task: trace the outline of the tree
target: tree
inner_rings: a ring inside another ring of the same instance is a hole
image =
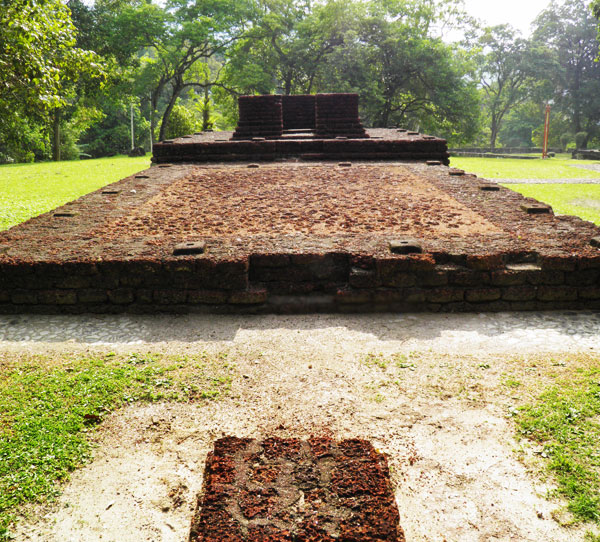
[[[322,4],[311,5],[310,0],[260,0],[253,26],[233,48],[229,55],[230,60],[226,70],[226,77],[229,84],[242,89],[244,93],[264,93],[276,91],[285,94],[314,92],[319,72],[326,62],[327,56],[344,43],[344,36],[356,18],[356,4],[339,0],[328,0]]]
[[[481,51],[479,66],[479,78],[482,91],[484,106],[489,117],[490,137],[490,145],[492,149],[496,146],[497,138],[506,114],[533,95],[552,63],[551,57],[541,44],[523,39],[510,25],[500,25],[486,28],[479,40]]]
[[[93,63],[97,59],[93,53],[75,47],[75,29],[71,21],[69,9],[59,0],[2,0],[2,10],[0,10],[0,105],[5,111],[18,105],[25,106],[42,114],[64,103],[64,88],[69,82],[77,79],[82,72],[100,71],[98,66]]]
[[[600,118],[600,94],[598,90],[600,83],[600,64],[595,61],[598,54],[597,22],[593,17],[591,11],[584,0],[565,0],[560,3],[554,0],[547,9],[542,12],[535,21],[534,39],[548,47],[554,54],[557,62],[556,69],[551,73],[555,89],[554,97],[555,109],[569,118],[571,123],[571,132],[576,133],[586,131],[592,136],[599,134],[598,125]],[[596,4],[596,14],[600,13]]]
[[[103,72],[97,56],[92,52],[76,47],[76,30],[72,23],[69,9],[59,0],[1,0],[0,19],[0,115],[6,122],[6,127],[19,118],[30,125],[45,122],[53,115],[55,124],[61,107],[65,105],[69,86],[83,76],[101,77]]]
[[[356,27],[345,34],[344,44],[328,56],[328,61],[321,72],[320,86],[327,86],[336,91],[354,91],[360,93],[362,116],[367,124],[375,126],[405,125],[440,134],[458,141],[471,138],[478,127],[479,106],[475,84],[468,76],[472,68],[468,56],[456,47],[445,43],[433,34],[436,27],[436,3],[396,1],[375,1],[365,4],[356,22]]]
[[[156,125],[156,115],[161,114],[158,139],[164,139],[166,129],[171,112],[182,92],[186,89],[218,85],[218,81],[207,81],[196,76],[206,72],[196,69],[199,64],[206,64],[214,57],[225,54],[226,50],[242,36],[247,26],[251,7],[248,2],[236,0],[195,0],[189,3],[185,0],[169,0],[164,9],[152,4],[143,4],[132,9],[129,15],[132,20],[143,22],[149,17],[156,22],[151,28],[141,31],[145,38],[146,53],[142,59],[138,83],[138,91],[150,93],[150,101],[152,130]]]

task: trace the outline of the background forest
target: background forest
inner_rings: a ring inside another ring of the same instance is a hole
[[[540,145],[546,102],[552,105],[551,147],[600,147],[600,63],[594,62],[598,53],[597,23],[592,7],[584,0],[551,1],[535,20],[531,36],[526,39],[508,25],[482,27],[466,13],[460,0],[147,0],[0,0],[0,163],[109,156],[130,150],[132,123],[136,145],[149,150],[153,141],[209,129],[230,129],[236,125],[237,95],[260,93],[358,92],[364,125],[373,127],[400,126],[448,138],[450,146],[471,145],[491,147]]]

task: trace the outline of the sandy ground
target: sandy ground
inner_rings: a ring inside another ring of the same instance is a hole
[[[98,428],[95,460],[74,474],[56,503],[30,509],[28,517],[19,522],[16,540],[58,542],[127,541],[185,542],[197,494],[201,490],[204,459],[216,438],[227,435],[256,437],[330,435],[340,439],[354,437],[369,439],[388,456],[403,527],[408,541],[464,542],[477,541],[582,541],[586,528],[564,528],[555,518],[565,518],[561,503],[544,498],[552,485],[539,477],[539,449],[516,441],[510,410],[578,363],[595,363],[600,346],[600,321],[594,313],[567,313],[516,315],[403,316],[399,315],[350,316],[242,317],[125,317],[109,325],[96,318],[21,317],[0,319],[0,351],[88,351],[92,350],[185,352],[226,350],[237,367],[231,394],[221,400],[198,404],[162,404],[133,406],[113,414]],[[517,390],[503,384],[509,376],[523,383]],[[385,363],[367,363],[367,355],[380,353]],[[575,345],[588,354],[577,358]],[[102,333],[108,333],[113,340],[104,342]]]

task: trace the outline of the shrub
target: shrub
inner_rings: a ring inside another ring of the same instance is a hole
[[[196,120],[194,114],[189,110],[183,106],[179,105],[175,105],[172,110],[166,127],[165,135],[166,139],[171,139],[194,133],[196,126]]]
[[[560,142],[561,148],[564,152],[566,150],[568,145],[572,140],[572,134],[568,133],[563,133],[560,137]]]
[[[588,133],[586,132],[579,132],[575,135],[576,147],[578,149],[586,149],[587,147]]]

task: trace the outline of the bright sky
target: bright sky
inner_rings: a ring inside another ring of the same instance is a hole
[[[528,37],[530,33],[530,25],[540,12],[549,6],[550,0],[465,0],[465,10],[472,16],[491,26],[507,23],[520,30],[524,37]]]

